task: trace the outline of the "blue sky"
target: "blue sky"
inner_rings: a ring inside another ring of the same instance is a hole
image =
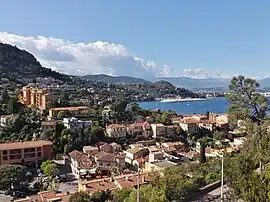
[[[59,0],[49,0],[45,1],[33,0],[21,1],[15,0],[1,1],[0,31],[25,37],[41,35],[41,36],[58,38],[75,43],[82,42],[86,44],[100,41],[122,45],[129,51],[128,56],[143,58],[146,61],[153,61],[162,69],[166,65],[171,66],[168,76],[181,76],[186,73],[211,74],[216,71],[231,75],[238,74],[262,77],[270,73],[270,39],[270,1],[262,0],[257,1],[245,0],[172,0],[168,1],[154,0]],[[42,55],[36,50],[32,49],[25,45],[6,37],[2,41],[13,43],[23,48],[32,50],[33,54]],[[59,67],[54,63],[41,58],[45,65],[50,65],[60,71],[67,67],[63,64]],[[108,69],[114,69],[113,65],[109,68],[98,67],[100,63],[105,63],[107,67],[111,61],[101,61],[97,66],[103,73],[107,73]],[[110,70],[116,74],[120,74],[123,69],[115,71]],[[121,65],[127,65],[130,63],[121,60]],[[82,72],[90,73],[85,68]],[[123,71],[123,74],[128,74],[128,71]],[[113,58],[113,62],[120,60]],[[100,73],[95,71],[91,69],[95,73]]]

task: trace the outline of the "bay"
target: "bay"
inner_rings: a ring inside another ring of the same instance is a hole
[[[200,114],[205,114],[207,111],[217,113],[223,113],[227,112],[229,106],[229,102],[227,101],[225,97],[220,97],[209,100],[200,101],[180,102],[173,102],[169,103],[156,101],[144,102],[138,102],[139,106],[143,108],[144,109],[160,109],[161,111],[165,111],[172,110],[179,114],[191,114],[195,113]],[[268,111],[266,115],[270,116],[270,111]],[[268,99],[268,105],[270,102],[270,98],[266,98]],[[270,106],[267,108],[270,109]]]
[[[229,104],[225,97],[219,97],[209,100],[200,101],[180,102],[170,102],[172,103],[166,102],[153,101],[147,102],[138,102],[139,106],[143,108],[144,109],[159,109],[163,111],[172,110],[179,114],[191,114],[195,113],[202,114],[206,113],[207,111],[212,112],[218,113],[222,113],[226,112],[229,106]]]

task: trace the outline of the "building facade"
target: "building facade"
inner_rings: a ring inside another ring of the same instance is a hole
[[[12,143],[4,143],[0,144],[0,165],[5,164],[19,164],[31,167],[39,167],[43,159],[52,159],[52,143],[49,141],[40,140],[38,141],[14,142]]]
[[[20,91],[19,96],[19,101],[23,104],[29,107],[38,108],[38,109],[43,110],[49,107],[51,107],[54,102],[54,98],[53,95],[48,89],[42,88],[32,87],[26,86]]]

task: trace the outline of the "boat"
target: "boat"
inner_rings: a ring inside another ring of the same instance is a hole
[[[163,99],[159,101],[162,102],[167,103],[178,102],[186,102],[199,101],[203,101],[212,100],[212,98],[166,98],[168,99]]]
[[[266,97],[270,97],[270,92],[262,92],[264,93],[259,93],[262,95]]]

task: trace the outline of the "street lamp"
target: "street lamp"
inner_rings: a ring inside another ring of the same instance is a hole
[[[138,170],[137,171],[138,175],[137,175],[138,177],[137,184],[138,182],[137,187],[137,202],[140,202],[140,169],[138,165]]]
[[[220,154],[216,153],[216,154],[219,158],[220,156],[222,161],[221,170],[221,194],[220,192],[221,196],[221,201],[223,201],[223,197],[224,191],[223,193],[224,178],[224,156],[222,151],[222,154]]]

